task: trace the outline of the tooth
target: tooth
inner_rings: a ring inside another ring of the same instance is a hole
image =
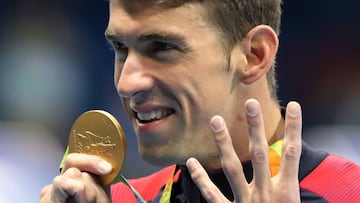
[[[151,118],[151,113],[145,113],[144,116],[145,114],[144,119],[145,120],[150,120]]]
[[[155,119],[161,119],[161,118],[166,116],[170,114],[171,112],[171,111],[167,109],[165,110],[159,110],[143,113],[141,113],[137,112],[137,117],[141,120],[145,121],[149,121]]]
[[[161,117],[161,111],[157,111],[155,117],[156,119],[160,119]]]
[[[148,120],[150,116],[149,113],[138,113],[138,116],[140,120]]]
[[[139,113],[137,113],[138,118],[141,120],[143,120],[143,114]]]
[[[154,111],[152,111],[150,115],[151,115],[150,118],[151,119],[157,118],[156,117],[156,112]]]
[[[165,110],[167,111],[164,111],[162,116],[166,116],[170,113],[169,110]]]

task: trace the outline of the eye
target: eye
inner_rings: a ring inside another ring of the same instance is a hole
[[[157,41],[152,43],[152,47],[151,48],[153,52],[165,51],[169,51],[175,49],[177,49],[177,46],[173,44],[166,42]]]
[[[120,42],[114,41],[113,40],[112,44],[114,48],[116,56],[116,58],[122,62],[126,62],[125,61],[128,55],[128,47],[124,44]]]
[[[153,46],[153,51],[168,51],[170,50],[178,48],[174,45],[170,43],[158,41],[159,42],[154,42],[152,46]]]
[[[149,45],[147,50],[145,51],[148,56],[158,59],[156,60],[167,61],[174,59],[176,57],[179,50],[178,46],[174,44],[166,42],[160,41],[154,41]]]

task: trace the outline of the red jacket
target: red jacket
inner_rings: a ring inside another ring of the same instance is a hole
[[[360,203],[360,166],[338,156],[332,155],[326,155],[310,172],[304,175],[300,182],[300,186],[301,202],[317,203],[319,202],[342,203]],[[172,165],[146,177],[130,180],[129,182],[141,195],[146,201],[150,201],[157,197],[172,174],[176,166]],[[127,186],[120,182],[111,186],[111,195],[114,203],[137,203],[133,193]],[[306,156],[302,158],[300,165],[312,162],[307,158],[310,158]],[[179,173],[176,174],[174,181],[176,182],[179,178]],[[311,152],[306,155],[311,155]]]

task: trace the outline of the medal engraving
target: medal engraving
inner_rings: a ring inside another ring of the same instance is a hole
[[[76,145],[74,146],[76,151],[80,153],[92,154],[93,152],[95,155],[102,156],[113,156],[113,151],[116,146],[116,143],[113,143],[110,136],[104,136],[104,137],[97,135],[94,133],[90,131],[85,131],[84,133],[78,132],[73,132],[73,136],[74,142]]]

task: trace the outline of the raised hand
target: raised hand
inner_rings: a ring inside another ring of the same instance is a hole
[[[285,203],[293,203],[300,202],[300,197],[298,177],[299,163],[301,152],[301,130],[302,126],[301,109],[300,105],[295,102],[290,102],[287,106],[285,121],[285,135],[282,150],[280,169],[279,173],[273,177],[270,176],[268,155],[268,145],[265,134],[263,119],[259,103],[255,99],[250,99],[245,104],[250,135],[249,140],[249,151],[254,173],[252,182],[248,184],[243,173],[242,165],[234,150],[231,139],[223,118],[219,116],[214,116],[211,121],[215,140],[218,150],[223,170],[233,191],[234,198],[234,202],[251,203],[258,202],[264,203],[268,202]],[[211,181],[206,172],[200,164],[195,158],[190,158],[186,163],[193,180],[200,190],[204,199],[211,203],[219,203],[230,202]]]

